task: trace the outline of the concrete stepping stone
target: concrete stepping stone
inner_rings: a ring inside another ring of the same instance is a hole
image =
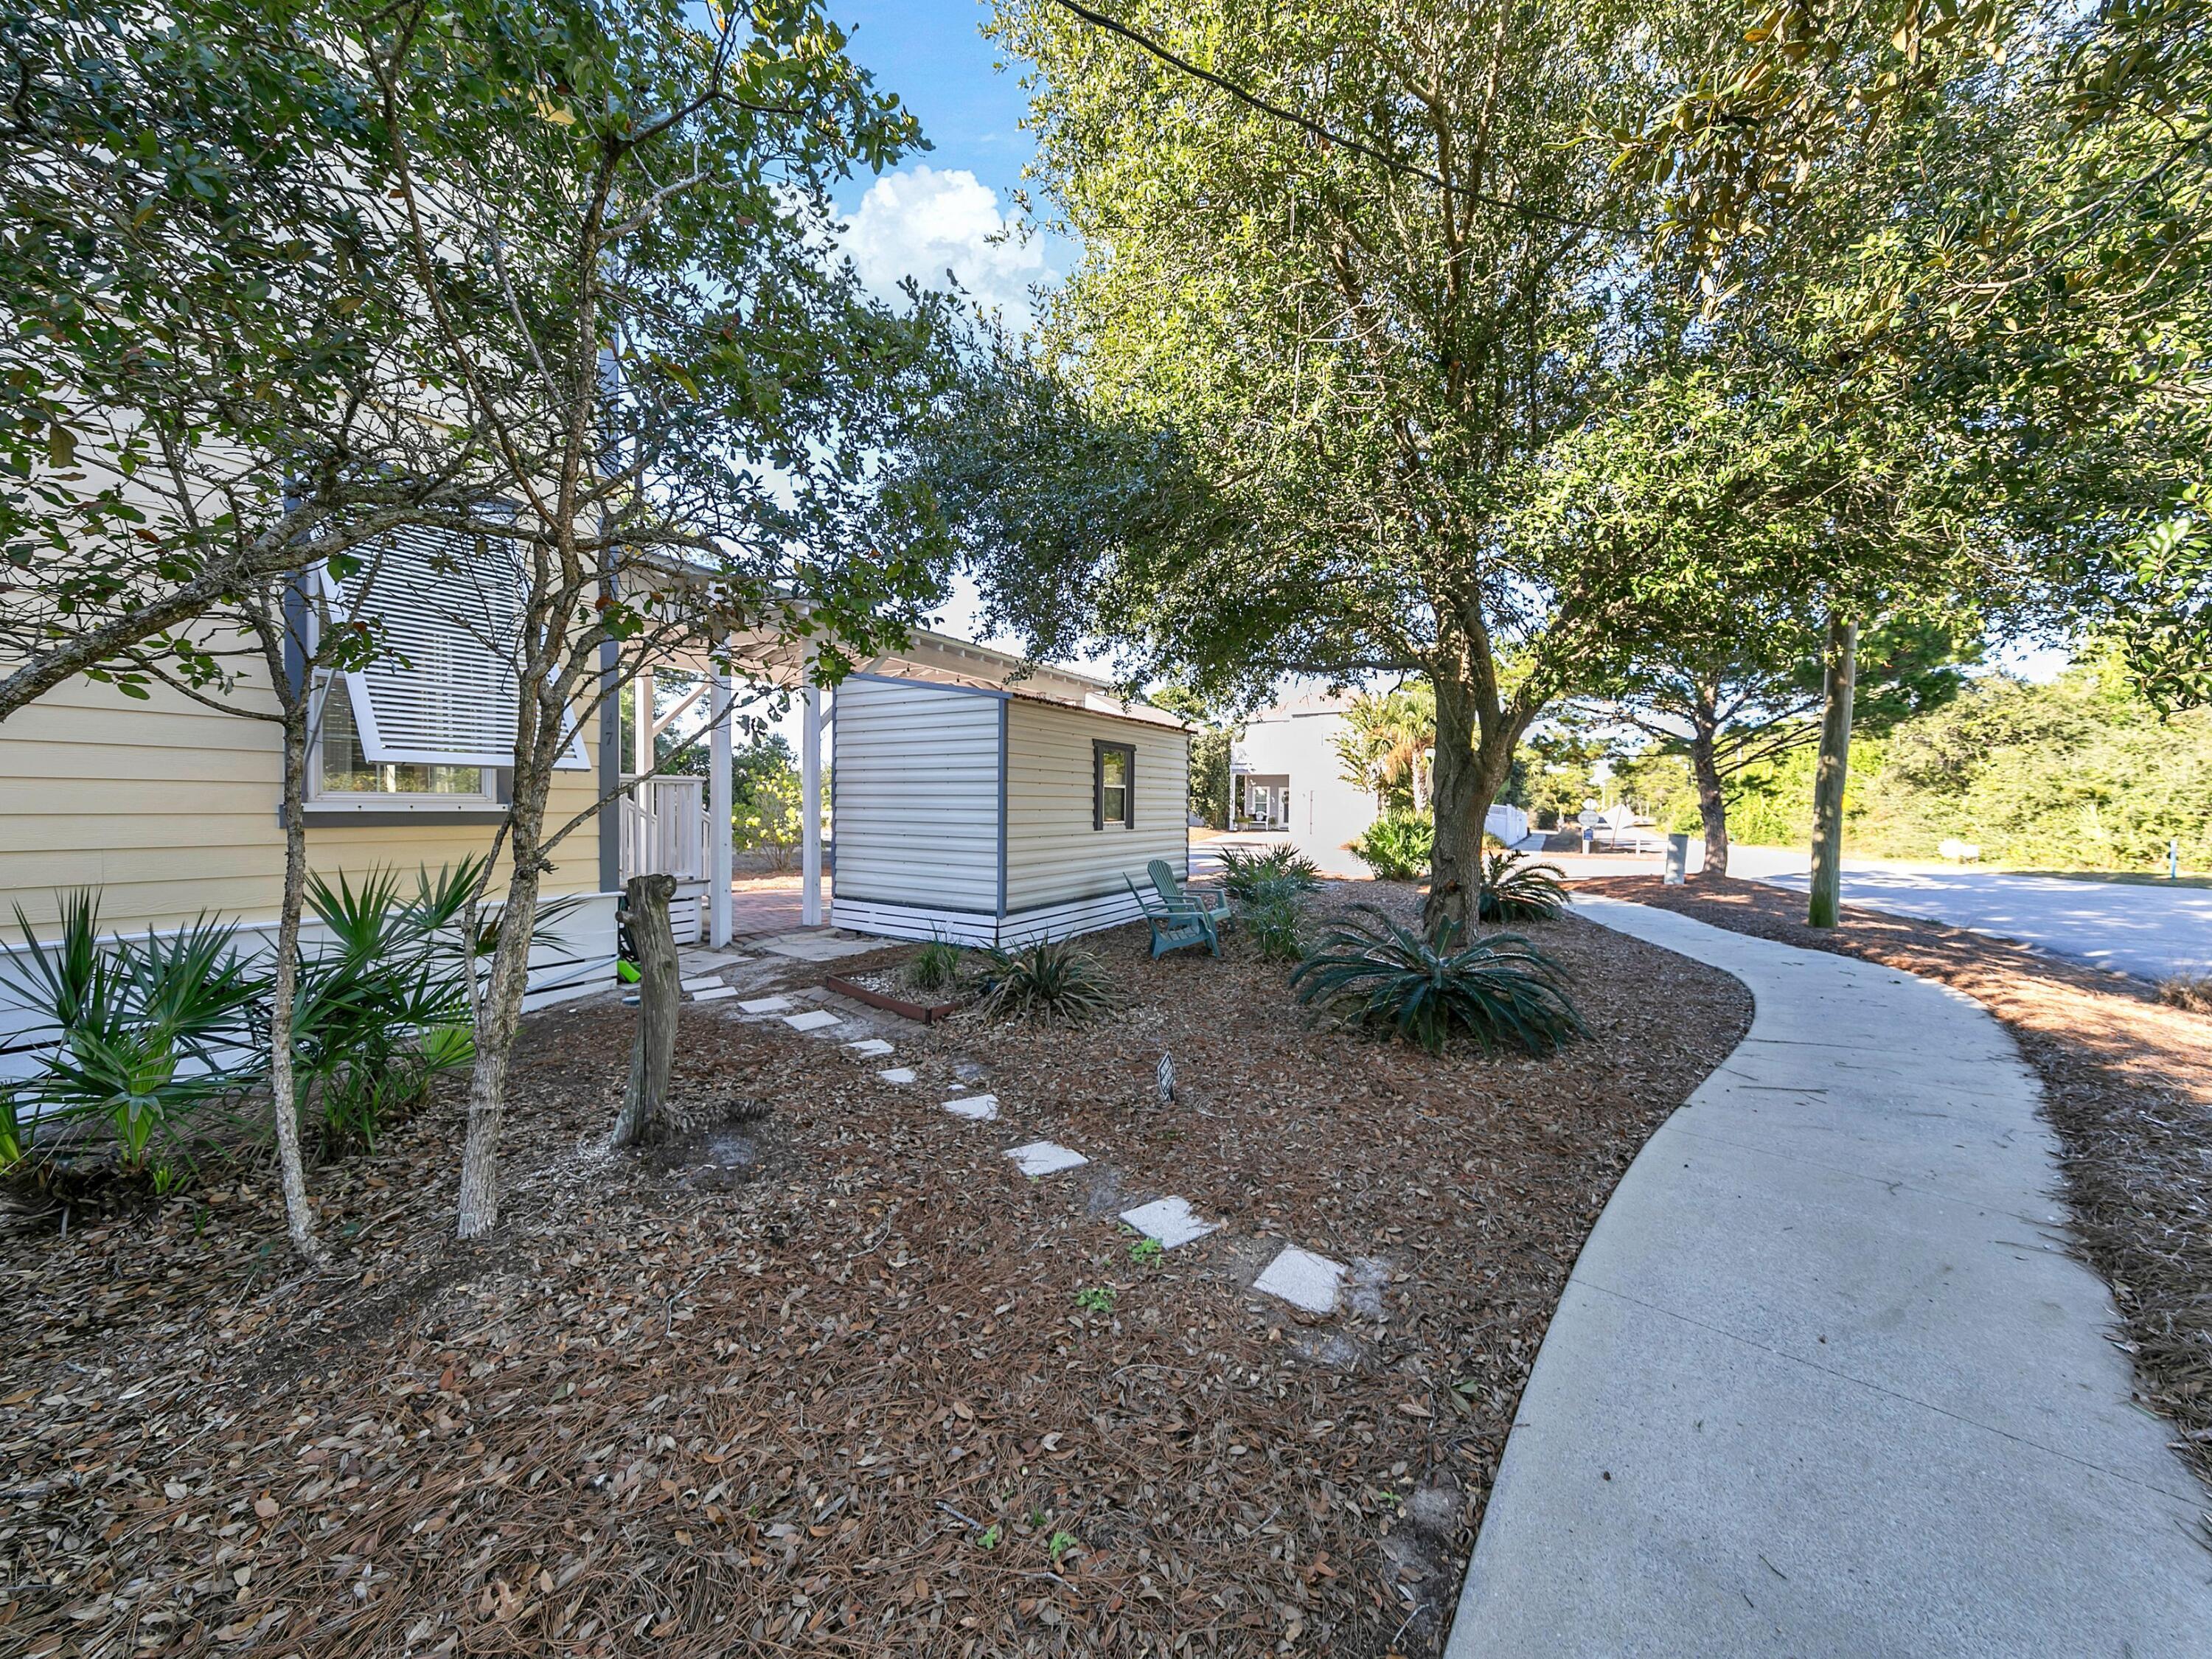
[[[1084,1155],[1071,1149],[1048,1141],[1039,1141],[1010,1150],[1005,1155],[1016,1162],[1022,1173],[1030,1177],[1038,1177],[1084,1165],[1090,1161]]]
[[[828,1028],[842,1023],[836,1015],[823,1008],[782,1015],[783,1022],[796,1031],[808,1032]]]
[[[873,938],[841,939],[829,933],[796,932],[755,941],[762,950],[776,956],[808,962],[823,962],[883,949],[884,940]]]
[[[1121,1212],[1119,1219],[1170,1250],[1218,1231],[1221,1224],[1206,1221],[1194,1213],[1188,1200],[1179,1196],[1168,1196]]]
[[[1333,1314],[1337,1309],[1343,1279],[1347,1270],[1343,1264],[1295,1246],[1284,1249],[1255,1281],[1252,1289],[1280,1298],[1304,1310],[1319,1315]]]
[[[951,1099],[944,1103],[944,1109],[956,1115],[977,1121],[995,1121],[999,1115],[997,1097],[993,1093]]]
[[[687,992],[695,992],[722,987],[723,981],[718,977],[703,976],[681,979],[679,982],[681,988]]]
[[[736,997],[738,994],[736,988],[718,984],[710,988],[698,990],[692,993],[691,1000],[696,1002],[713,1002]]]
[[[882,1080],[887,1083],[898,1085],[912,1085],[916,1079],[917,1075],[913,1068],[902,1066],[880,1070],[875,1074]]]
[[[845,1046],[860,1058],[876,1058],[893,1053],[893,1046],[889,1041],[872,1037],[847,1042]]]
[[[696,973],[718,970],[723,968],[749,962],[754,958],[745,953],[736,951],[679,951],[678,957],[679,971],[685,973]]]
[[[788,997],[777,995],[739,1001],[739,1008],[748,1014],[781,1013],[792,1006]]]

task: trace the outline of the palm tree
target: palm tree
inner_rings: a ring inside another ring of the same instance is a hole
[[[1346,728],[1335,741],[1346,778],[1374,793],[1380,809],[1389,811],[1394,798],[1406,798],[1415,814],[1428,811],[1436,731],[1435,694],[1426,681],[1415,680],[1382,696],[1360,693],[1346,710]]]

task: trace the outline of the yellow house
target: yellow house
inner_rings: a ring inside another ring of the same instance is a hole
[[[143,700],[91,679],[73,679],[0,723],[0,949],[20,945],[17,915],[43,938],[56,932],[62,896],[76,889],[97,891],[103,931],[118,936],[163,931],[217,915],[266,938],[280,908],[284,859],[281,732],[274,694],[251,654],[237,684],[212,707],[157,684]],[[407,875],[489,852],[501,823],[514,727],[513,666],[497,644],[500,616],[513,613],[514,585],[493,568],[489,586],[440,576],[431,538],[404,532],[384,553],[376,610],[398,649],[361,671],[331,676],[320,685],[307,775],[306,827],[311,868],[329,878],[392,867]],[[589,823],[561,845],[544,893],[571,903],[549,927],[532,988],[534,1005],[608,984],[616,951],[615,896],[602,868],[599,826]],[[597,731],[578,731],[556,776],[547,820],[553,825],[593,808],[601,793]],[[0,1048],[24,1024],[0,1006]]]
[[[790,641],[731,641],[726,653],[751,678],[802,688],[803,920],[867,933],[988,941],[1082,932],[1135,917],[1127,885],[1156,857],[1186,876],[1188,732],[1170,714],[1115,699],[1101,681],[926,631],[896,653],[867,662],[834,694],[805,684],[805,655]],[[265,939],[277,918],[283,872],[281,732],[270,687],[246,674],[216,709],[159,684],[143,700],[85,678],[70,682],[0,724],[0,951],[15,944],[15,912],[43,938],[55,933],[64,894],[94,889],[108,934],[145,934],[220,915]],[[514,727],[513,668],[498,645],[514,592],[482,555],[457,577],[453,550],[407,531],[380,550],[374,601],[329,586],[334,616],[374,606],[392,650],[319,684],[304,810],[311,868],[327,878],[442,866],[490,850],[502,820]],[[730,708],[739,689],[727,672],[714,676],[705,708],[714,726],[708,780],[638,780],[650,766],[650,726],[624,757],[612,702],[580,722],[551,790],[548,828],[590,815],[554,852],[544,897],[568,901],[538,956],[532,1006],[612,983],[620,884],[639,869],[666,869],[686,881],[679,938],[732,938]],[[834,739],[836,898],[824,905],[824,730]],[[0,1005],[0,1050],[29,1023]],[[710,665],[696,653],[672,665],[696,676]],[[0,1077],[28,1062],[0,1053]]]

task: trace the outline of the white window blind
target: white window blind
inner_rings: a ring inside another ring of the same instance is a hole
[[[527,581],[516,544],[410,526],[357,549],[360,566],[341,583],[324,577],[335,618],[370,623],[379,631],[383,648],[364,667],[344,673],[362,749],[370,761],[500,768],[512,765],[516,722],[518,635]],[[566,770],[588,768],[580,731],[573,734],[558,766]]]

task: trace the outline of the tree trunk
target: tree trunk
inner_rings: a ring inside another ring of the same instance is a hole
[[[507,1073],[527,985],[529,945],[541,877],[532,837],[527,848],[518,836],[514,848],[515,867],[499,920],[497,939],[477,1030],[457,1217],[457,1235],[465,1240],[483,1237],[496,1225],[499,1214],[499,1150]]]
[[[1480,692],[1468,677],[1438,672],[1432,676],[1437,700],[1437,752],[1431,782],[1435,825],[1429,895],[1422,917],[1425,927],[1445,916],[1468,927],[1479,918],[1483,836],[1487,811],[1507,779],[1522,724],[1506,717],[1481,720]]]
[[[632,877],[626,886],[625,905],[631,939],[638,956],[640,1005],[630,1072],[623,1103],[614,1128],[613,1145],[621,1148],[652,1139],[666,1102],[677,1036],[679,1000],[678,954],[668,910],[677,884],[671,874],[646,874]]]
[[[303,808],[307,744],[307,687],[304,684],[284,689],[283,801],[285,832],[285,866],[271,997],[269,1070],[277,1156],[289,1238],[297,1253],[311,1261],[321,1261],[324,1253],[314,1235],[314,1216],[307,1193],[301,1137],[294,1023],[298,981],[299,943],[307,871],[307,847]]]
[[[1725,799],[1717,760],[1715,733],[1711,726],[1701,721],[1695,724],[1689,753],[1698,795],[1705,849],[1704,872],[1712,875],[1726,875],[1728,868],[1729,845]]]
[[[1808,918],[1809,927],[1834,927],[1838,922],[1844,801],[1855,678],[1856,623],[1832,614],[1828,621],[1824,651],[1824,708],[1814,787],[1811,884]]]

